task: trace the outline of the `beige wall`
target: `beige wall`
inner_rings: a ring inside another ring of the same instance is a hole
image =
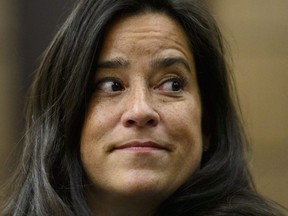
[[[288,207],[288,0],[243,0],[239,1],[223,0],[211,0],[216,18],[219,22],[232,51],[234,62],[235,76],[245,122],[253,147],[251,166],[258,188],[262,193]]]
[[[15,136],[16,127],[18,114],[17,113],[16,103],[19,98],[17,97],[18,93],[17,89],[20,89],[19,86],[20,81],[18,68],[16,60],[17,56],[17,13],[15,5],[14,0],[4,1],[5,0],[0,0],[0,180],[1,182],[2,176],[8,167],[7,160],[9,152],[10,147],[14,145],[16,141]]]

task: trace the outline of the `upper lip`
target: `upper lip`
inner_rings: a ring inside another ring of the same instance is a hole
[[[141,148],[142,146],[143,148],[148,147],[159,149],[168,150],[168,148],[162,145],[152,141],[133,141],[123,144],[115,146],[114,147],[112,150],[116,150],[130,148],[137,147]]]

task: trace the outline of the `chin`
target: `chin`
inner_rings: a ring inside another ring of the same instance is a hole
[[[136,172],[133,174],[131,174],[122,179],[122,181],[118,187],[120,190],[119,192],[128,196],[137,196],[141,197],[150,196],[148,197],[155,196],[168,196],[172,193],[174,192],[173,188],[172,185],[168,183],[166,179],[158,175],[150,175],[145,172]]]

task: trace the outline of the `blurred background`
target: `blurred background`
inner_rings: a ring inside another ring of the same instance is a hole
[[[237,88],[242,109],[245,124],[252,147],[252,153],[250,165],[258,190],[264,195],[287,207],[288,205],[288,84],[288,0],[243,0],[239,1],[223,0],[207,1],[230,47],[230,51],[233,57],[232,66],[234,70]],[[24,118],[23,113],[26,94],[36,69],[40,62],[42,53],[49,43],[74,4],[75,0],[31,0],[27,1],[15,0],[0,0],[0,183],[13,171],[13,162],[17,162],[17,149],[21,149],[21,139],[23,135]]]

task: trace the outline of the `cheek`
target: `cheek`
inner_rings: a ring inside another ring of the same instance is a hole
[[[201,124],[201,107],[199,102],[194,100],[188,100],[180,103],[176,103],[168,107],[167,110],[162,112],[162,118],[165,124],[169,129],[172,133],[175,132],[175,135],[184,133],[190,137],[193,136],[202,137]]]
[[[166,116],[163,120],[166,127],[166,132],[169,136],[169,140],[173,140],[177,147],[173,157],[174,158],[172,166],[174,167],[174,173],[178,173],[177,176],[177,181],[179,185],[186,181],[196,170],[200,168],[201,161],[202,157],[202,150],[203,146],[202,143],[201,118],[201,110],[200,106],[196,103],[190,102],[191,103],[182,102],[179,106],[166,110]]]
[[[165,119],[163,116],[163,121],[165,121],[166,129],[170,139],[178,143],[179,147],[179,154],[183,155],[183,158],[192,158],[196,161],[200,160],[202,155],[202,143],[203,135],[202,137],[201,116],[201,107],[199,103],[191,101],[189,102],[184,102],[180,104],[176,107],[167,110],[167,115],[165,115]]]
[[[94,161],[95,164],[95,158],[101,157],[100,153],[103,148],[101,140],[105,135],[109,131],[113,130],[113,126],[116,121],[117,116],[114,110],[108,106],[97,104],[97,106],[91,103],[87,112],[81,133],[81,140],[80,144],[81,158],[84,163],[89,163],[90,160]]]
[[[90,104],[90,105],[86,115],[84,124],[82,132],[82,137],[83,139],[90,138],[95,140],[96,139],[97,141],[97,137],[102,135],[106,132],[112,129],[115,124],[119,118],[119,116],[116,111],[114,106],[111,106],[103,104],[97,104],[97,106],[96,107],[94,103]]]

